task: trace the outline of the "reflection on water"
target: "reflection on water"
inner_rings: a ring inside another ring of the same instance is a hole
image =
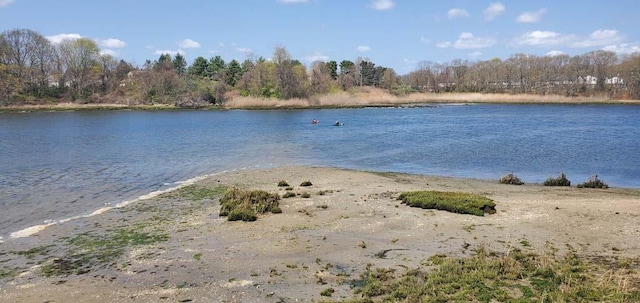
[[[640,106],[578,105],[473,105],[414,108],[379,108],[276,111],[139,112],[135,111],[103,112],[0,114],[0,206],[3,210],[0,219],[0,236],[6,237],[10,232],[50,220],[88,214],[101,207],[110,206],[151,192],[168,188],[195,176],[242,168],[288,165],[313,165],[372,170],[496,179],[511,171],[527,182],[538,182],[564,171],[575,184],[596,173],[612,186],[640,187],[640,130],[637,126]],[[344,127],[331,126],[336,119],[345,122]],[[318,119],[321,123],[311,124],[312,119]]]

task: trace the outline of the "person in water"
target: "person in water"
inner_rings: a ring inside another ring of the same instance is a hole
[[[337,120],[336,121],[334,125],[336,126],[340,126],[341,124],[341,122]]]

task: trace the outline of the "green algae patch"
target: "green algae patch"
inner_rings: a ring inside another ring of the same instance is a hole
[[[191,185],[185,186],[177,189],[166,194],[165,193],[165,197],[172,198],[182,198],[193,201],[199,201],[205,199],[212,199],[222,195],[229,189],[225,186],[217,186],[213,187],[196,184]]]
[[[402,203],[412,207],[417,207],[425,209],[432,209],[443,210],[455,213],[483,216],[487,213],[491,214],[495,213],[495,204],[493,200],[483,196],[469,193],[451,192],[427,191],[413,191],[409,192],[403,192],[398,198]]]
[[[45,276],[67,276],[73,274],[79,275],[90,272],[97,269],[116,267],[120,258],[130,249],[134,247],[145,246],[167,241],[170,238],[168,234],[159,231],[147,232],[135,229],[118,229],[104,234],[84,233],[79,234],[72,238],[67,239],[68,250],[62,256],[58,256],[48,261],[42,268],[42,274]]]

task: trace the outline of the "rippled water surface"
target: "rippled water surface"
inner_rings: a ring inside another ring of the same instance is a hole
[[[313,165],[384,171],[495,179],[512,171],[526,182],[541,182],[564,171],[575,185],[596,173],[611,186],[640,188],[640,106],[596,105],[446,105],[437,107],[340,109],[282,111],[205,111],[155,112],[137,111],[0,114],[0,235],[6,239],[11,232],[52,220],[87,214],[99,208],[134,199],[147,193],[168,188],[193,177],[235,169],[289,165]],[[336,119],[345,122],[344,127],[331,126]],[[321,121],[316,126],[309,123],[314,118]]]

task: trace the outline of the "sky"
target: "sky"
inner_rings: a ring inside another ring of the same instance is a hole
[[[379,66],[392,68],[400,75],[414,71],[424,62],[446,63],[456,59],[475,61],[495,58],[506,59],[518,52],[540,56],[561,54],[576,55],[602,49],[624,54],[640,51],[640,0],[619,0],[615,1],[589,0],[486,1],[478,0],[273,0],[187,0],[178,1],[158,0],[116,0],[106,1],[84,0],[0,0],[0,31],[22,28],[34,30],[56,43],[65,38],[89,38],[95,40],[103,52],[140,66],[148,59],[155,60],[163,53],[182,53],[190,65],[197,56],[208,58],[219,55],[226,61],[260,57],[271,58],[276,47],[284,47],[292,57],[309,66],[315,61],[367,59]]]

